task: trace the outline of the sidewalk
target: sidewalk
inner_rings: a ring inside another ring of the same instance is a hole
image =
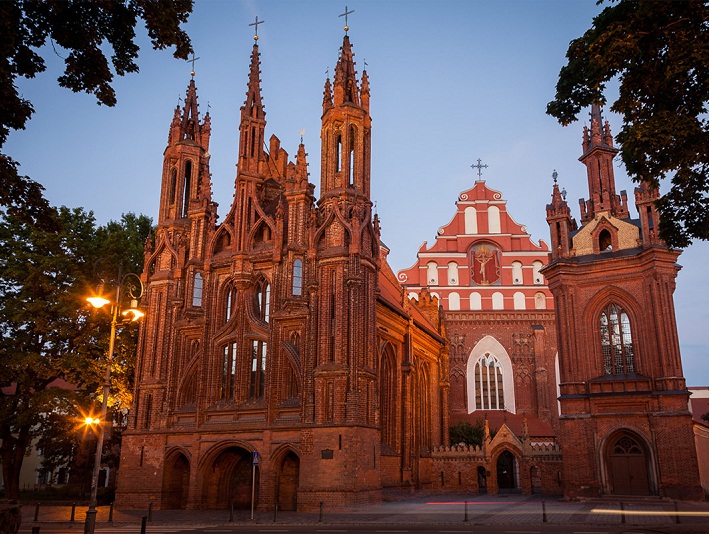
[[[696,532],[709,532],[709,503],[675,502],[659,499],[634,499],[621,502],[606,500],[575,502],[563,501],[556,497],[513,495],[447,495],[412,496],[410,499],[384,503],[379,506],[355,507],[311,513],[260,510],[255,512],[253,522],[250,511],[236,510],[230,522],[230,510],[152,510],[149,525],[215,526],[231,524],[294,525],[351,525],[374,524],[383,526],[402,525],[454,525],[464,523],[472,525],[536,525],[550,524],[595,525],[633,525],[675,527],[680,531],[691,525],[699,527]],[[63,524],[78,532],[85,519],[86,506],[76,507],[74,521],[70,522],[72,506],[58,506],[40,505],[36,523],[33,519],[37,508],[31,504],[24,504],[23,509],[23,521],[20,532],[31,532],[31,526]],[[148,510],[122,510],[114,509],[112,525],[140,524],[142,516],[149,516]],[[97,526],[109,526],[109,506],[98,507]]]

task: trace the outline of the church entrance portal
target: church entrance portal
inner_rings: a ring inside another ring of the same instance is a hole
[[[185,509],[189,490],[189,477],[190,467],[189,462],[183,454],[177,454],[166,468],[163,481],[163,498],[162,509]]]
[[[293,511],[297,510],[297,495],[299,475],[299,459],[294,453],[290,452],[283,460],[279,474],[278,495],[279,509]]]
[[[227,509],[233,504],[235,509],[251,509],[253,467],[252,466],[252,453],[240,447],[233,447],[224,451],[215,459],[205,479],[206,507],[210,509]],[[255,501],[254,505],[258,505],[259,470],[256,466],[255,479],[255,487],[253,493]]]
[[[642,443],[637,437],[628,433],[624,433],[610,441],[607,458],[609,475],[611,486],[611,493],[617,495],[651,495],[650,486],[648,478],[648,458]]]
[[[517,484],[516,461],[514,456],[511,452],[506,450],[499,457],[497,461],[497,473],[498,491],[501,493],[515,493],[518,491]]]

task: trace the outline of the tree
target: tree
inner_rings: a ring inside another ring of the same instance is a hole
[[[468,445],[481,446],[483,442],[484,434],[484,424],[482,420],[478,419],[474,425],[466,421],[461,421],[450,427],[449,432],[450,445],[457,445],[461,443]]]
[[[150,220],[144,216],[125,215],[120,223],[110,223],[105,227],[97,228],[92,214],[80,208],[53,210],[57,219],[51,223],[56,231],[45,230],[9,213],[0,214],[0,430],[3,476],[7,498],[18,498],[20,469],[24,458],[35,438],[44,447],[54,439],[61,441],[76,429],[81,413],[100,400],[109,330],[109,320],[90,310],[84,299],[93,287],[118,265],[123,257],[134,263],[124,265],[138,272],[142,270],[142,245],[150,229]],[[117,342],[112,395],[108,405],[117,407],[129,405],[136,339],[134,330],[121,333]],[[61,455],[64,447],[47,448],[50,454]],[[57,458],[49,457],[47,465],[59,462]],[[96,261],[104,256],[105,262]]]
[[[576,120],[581,109],[595,103],[605,104],[604,91],[608,82],[616,78],[619,83],[619,96],[609,109],[623,115],[623,124],[616,137],[622,160],[629,175],[636,182],[646,181],[650,186],[659,187],[661,179],[670,178],[671,185],[657,203],[661,214],[660,235],[670,247],[686,247],[694,239],[709,240],[709,122],[706,115],[709,93],[709,3],[701,0],[688,0],[672,2],[653,0],[620,0],[605,8],[593,21],[593,26],[583,36],[572,41],[566,55],[568,61],[559,74],[555,99],[548,104],[547,112],[565,126]]]
[[[154,49],[162,49],[175,46],[174,57],[186,60],[191,50],[190,39],[180,26],[185,23],[192,9],[192,0],[106,0],[102,1],[66,0],[53,2],[36,0],[8,0],[0,2],[0,104],[0,148],[2,148],[11,130],[23,129],[34,111],[31,102],[21,96],[15,83],[17,77],[32,78],[45,70],[45,62],[38,52],[49,41],[57,54],[66,52],[64,74],[58,79],[59,85],[77,92],[84,91],[95,95],[99,104],[114,106],[117,102],[115,93],[111,85],[115,74],[119,76],[139,71],[136,62],[139,48],[135,41],[135,28],[138,19],[143,19]],[[50,230],[57,220],[43,195],[42,185],[18,173],[18,163],[0,151],[0,206],[5,206],[9,214]],[[108,51],[111,55],[112,72],[107,55]]]

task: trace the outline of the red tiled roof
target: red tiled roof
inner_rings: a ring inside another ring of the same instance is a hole
[[[466,421],[474,424],[479,420],[487,419],[490,431],[494,432],[500,428],[505,422],[511,431],[521,438],[523,434],[524,421],[526,417],[528,432],[529,436],[535,438],[555,438],[555,432],[549,423],[531,414],[517,414],[502,410],[479,410],[464,416],[456,416],[451,418],[451,425],[461,421]]]

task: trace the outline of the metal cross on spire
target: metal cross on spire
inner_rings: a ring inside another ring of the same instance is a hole
[[[348,10],[348,6],[346,4],[345,8],[345,12],[342,14],[338,15],[338,17],[345,17],[345,23],[344,30],[347,35],[348,29],[349,31],[348,22],[348,15],[354,13],[354,10]]]
[[[199,57],[195,57],[194,51],[192,54],[192,58],[191,59],[187,59],[186,61],[191,62],[191,77],[194,78],[195,74],[195,67],[194,65],[196,61],[200,59]]]
[[[488,164],[482,164],[480,158],[477,159],[477,164],[475,164],[471,165],[471,168],[476,169],[477,167],[477,171],[479,179],[481,178],[482,174],[482,169],[484,168],[488,168]]]
[[[255,30],[254,40],[258,42],[258,25],[263,23],[266,21],[259,21],[258,16],[255,17],[255,21],[254,23],[250,23],[249,26],[254,26]]]

